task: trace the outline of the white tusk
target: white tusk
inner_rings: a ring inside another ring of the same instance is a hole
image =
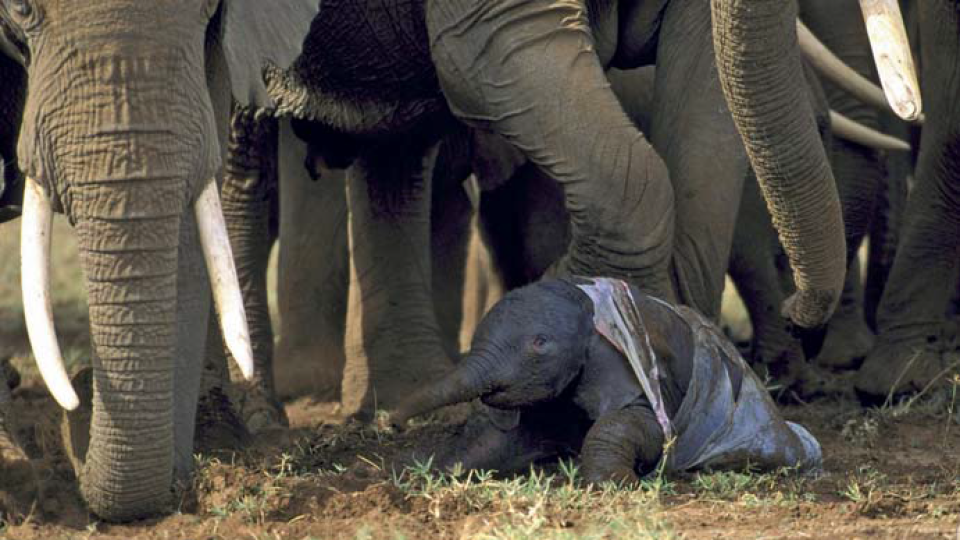
[[[899,0],[859,0],[881,82],[887,99],[895,113],[906,121],[918,120],[922,112],[921,94],[910,46],[899,5]]]
[[[861,124],[831,109],[830,113],[831,125],[831,131],[838,137],[868,147],[881,150],[900,151],[910,152],[911,146],[906,142],[897,138],[877,131]]]
[[[79,399],[72,386],[64,364],[55,329],[51,302],[49,269],[53,212],[50,202],[40,186],[29,176],[25,183],[21,230],[21,280],[26,327],[36,363],[44,382],[55,399],[64,409],[72,411],[79,406]]]
[[[825,46],[799,19],[797,25],[800,49],[816,70],[827,79],[846,91],[861,101],[875,108],[886,111],[892,110],[882,89],[850,67]],[[924,119],[922,113],[913,122],[922,125]]]
[[[251,380],[254,373],[254,364],[250,336],[243,301],[228,235],[224,220],[216,182],[211,180],[203,189],[194,206],[201,244],[211,284],[215,304],[226,345],[246,380]]]

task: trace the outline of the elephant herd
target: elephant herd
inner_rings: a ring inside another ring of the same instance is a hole
[[[731,276],[752,317],[754,367],[803,397],[827,391],[838,372],[857,369],[854,387],[864,401],[924,390],[949,372],[951,297],[956,289],[960,223],[960,87],[960,2],[873,0],[271,0],[0,0],[0,221],[22,215],[22,280],[28,333],[43,380],[66,412],[65,439],[83,497],[91,511],[108,520],[130,520],[170,510],[172,488],[192,473],[194,446],[212,409],[236,407],[246,430],[263,431],[286,423],[274,378],[300,364],[299,391],[339,398],[346,412],[363,418],[387,408],[459,362],[459,329],[473,305],[462,298],[522,286],[546,276],[601,276],[625,280],[643,292],[718,319],[726,275]],[[52,212],[64,213],[76,230],[89,304],[92,367],[68,379],[53,326],[48,270]],[[267,305],[266,262],[278,237],[281,332],[276,342]],[[4,418],[14,418],[6,385],[0,385],[0,457],[12,444]],[[494,270],[477,274],[475,224]],[[867,236],[871,245],[865,284],[856,254]],[[221,397],[233,378],[243,390],[234,403]]]

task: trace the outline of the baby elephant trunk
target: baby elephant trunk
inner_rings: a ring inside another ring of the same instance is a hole
[[[421,389],[403,402],[391,415],[390,423],[397,427],[402,427],[410,419],[446,406],[466,402],[480,397],[494,388],[494,371],[490,362],[480,356],[471,354],[460,362],[457,368],[439,380]]]

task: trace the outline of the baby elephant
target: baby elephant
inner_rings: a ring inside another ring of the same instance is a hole
[[[410,397],[390,416],[393,424],[401,427],[408,419],[441,407],[478,398],[490,408],[478,428],[455,443],[457,454],[440,460],[449,464],[460,462],[467,468],[518,470],[537,460],[567,453],[580,453],[584,477],[590,482],[633,481],[662,465],[666,471],[745,466],[816,468],[821,464],[821,447],[803,426],[784,421],[761,382],[717,327],[689,308],[677,307],[645,294],[618,279],[547,280],[508,293],[479,324],[469,355],[447,376]]]

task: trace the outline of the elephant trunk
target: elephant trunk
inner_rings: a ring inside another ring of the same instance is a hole
[[[796,36],[797,5],[776,0],[712,0],[714,43],[721,84],[784,247],[793,268],[797,292],[785,304],[783,313],[801,328],[812,328],[824,324],[837,305],[844,284],[846,255],[840,203],[835,183],[804,86],[795,83],[802,71]]]
[[[496,386],[492,362],[486,356],[475,354],[471,354],[462,360],[454,370],[435,382],[426,386],[400,404],[398,408],[391,414],[391,425],[402,426],[410,419],[446,406],[466,402],[482,396],[491,391]]]
[[[94,369],[92,415],[88,452],[78,458],[84,464],[78,473],[81,491],[90,509],[102,518],[114,521],[137,519],[167,510],[172,501],[174,453],[173,405],[174,381],[174,355],[176,340],[178,250],[182,209],[172,207],[169,212],[141,214],[136,220],[116,220],[105,206],[98,206],[78,217],[76,225],[82,262],[87,282]],[[128,202],[154,189],[163,190],[169,196],[182,201],[182,182],[151,180],[115,196]]]

